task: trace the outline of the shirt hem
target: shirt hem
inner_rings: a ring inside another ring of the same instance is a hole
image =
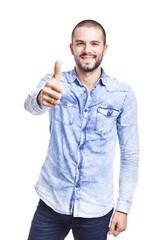
[[[36,187],[35,188],[36,192],[41,200],[45,202],[45,204],[51,208],[56,212],[60,214],[67,215],[73,215],[73,217],[89,218],[95,218],[102,217],[106,215],[113,209],[114,209],[114,205],[110,206],[106,212],[100,213],[96,215],[91,216],[89,213],[88,215],[82,214],[74,214],[74,212],[65,212],[57,210],[53,205],[53,204],[50,203],[40,190]]]

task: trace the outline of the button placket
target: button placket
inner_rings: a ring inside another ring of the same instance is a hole
[[[86,96],[83,97],[83,102],[86,102],[86,105],[85,106],[83,112],[82,119],[81,130],[80,135],[79,150],[78,156],[77,167],[76,179],[75,184],[75,189],[79,190],[77,189],[80,187],[79,176],[80,173],[79,172],[81,168],[80,161],[81,160],[80,157],[81,151],[83,150],[85,142],[86,136],[86,130],[85,132],[86,128],[88,119],[89,109],[87,106],[88,98],[87,101],[86,100]]]
[[[86,130],[85,132],[86,128],[88,119],[88,109],[85,109],[83,113],[83,117],[82,121],[81,130],[80,143],[80,147],[81,149],[83,144],[84,145],[86,137]]]

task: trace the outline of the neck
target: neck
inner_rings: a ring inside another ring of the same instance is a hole
[[[94,88],[101,75],[101,66],[100,66],[96,69],[90,72],[85,72],[78,68],[77,64],[76,67],[76,73],[79,80],[88,90],[88,92],[93,88]]]

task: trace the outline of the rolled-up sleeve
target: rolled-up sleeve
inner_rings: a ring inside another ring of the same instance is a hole
[[[120,211],[128,214],[130,211],[131,206],[134,192],[137,184],[138,177],[139,155],[139,138],[138,134],[137,113],[137,103],[135,95],[132,89],[129,86],[129,89],[125,97],[122,107],[122,111],[118,119],[117,124],[118,135],[120,148],[121,158],[120,166],[119,185],[119,197],[117,201],[116,211]]]
[[[44,113],[49,109],[46,107],[40,106],[37,101],[37,97],[39,93],[49,79],[51,79],[51,78],[53,74],[48,74],[43,78],[41,79],[36,88],[32,90],[26,99],[24,103],[24,106],[27,111],[34,115],[39,115]]]

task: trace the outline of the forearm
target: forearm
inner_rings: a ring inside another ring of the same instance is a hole
[[[119,197],[117,202],[116,211],[124,212],[125,213],[129,214],[132,203],[133,197],[136,187],[138,179],[138,175],[139,159],[139,153],[138,149],[133,149],[135,150],[128,150],[130,151],[125,150],[125,151],[121,153],[120,176],[119,174]]]

